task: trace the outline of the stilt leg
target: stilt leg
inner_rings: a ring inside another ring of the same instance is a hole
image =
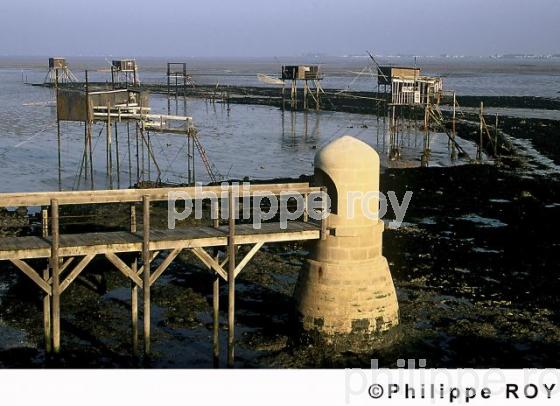
[[[220,352],[219,345],[219,288],[220,280],[217,274],[213,284],[213,364],[215,368],[219,367]]]
[[[132,281],[131,290],[131,323],[132,345],[132,351],[135,356],[138,354],[138,288],[136,284]],[[132,271],[137,273],[137,262],[136,259],[132,265]]]
[[[132,343],[132,347],[133,355],[137,356],[138,352],[138,287],[135,282],[131,282],[131,325]],[[135,204],[130,205],[130,231],[135,234],[137,230],[136,209]],[[137,274],[138,270],[138,260],[136,255],[131,265],[131,269],[134,274]]]
[[[53,345],[52,345],[54,353],[58,353],[60,349],[60,297],[59,274],[59,257],[58,253],[59,247],[59,208],[57,200],[52,200],[51,205],[52,229],[51,233],[52,237],[51,258],[51,262],[50,266],[52,270],[52,333]]]
[[[47,353],[51,353],[52,348],[51,343],[52,345],[51,328],[51,304],[50,295],[46,294],[43,299],[44,332],[45,338],[45,349]],[[43,273],[43,278],[46,282],[50,277],[49,267],[47,266]]]
[[[236,253],[234,237],[235,235],[235,205],[234,196],[232,191],[230,188],[229,199],[229,226],[228,249],[228,319],[228,359],[227,363],[229,368],[234,367],[235,326],[235,270],[236,262],[235,257]]]
[[[144,326],[144,351],[146,355],[149,355],[151,351],[150,339],[151,339],[150,325],[151,321],[150,284],[150,260],[149,243],[150,221],[150,196],[143,196],[143,262],[144,266],[143,277],[143,304],[144,312],[143,316]]]
[[[45,350],[48,353],[50,353],[52,349],[51,320],[51,302],[50,295],[46,294],[43,299],[43,320],[44,328]],[[48,211],[45,207],[42,210],[42,234],[44,238],[48,237]],[[49,262],[43,272],[43,279],[48,283],[50,276]]]

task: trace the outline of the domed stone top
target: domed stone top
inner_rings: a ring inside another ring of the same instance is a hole
[[[331,214],[328,219],[328,226],[337,227],[342,231],[342,227],[370,227],[378,222],[377,214],[379,206],[379,200],[376,194],[379,190],[380,162],[377,152],[367,144],[351,136],[345,135],[335,140],[316,153],[315,160],[315,180],[317,184],[326,187],[331,200]]]
[[[379,157],[376,151],[367,144],[360,140],[349,135],[344,135],[325,146],[316,154],[314,162],[315,167],[319,168],[328,173],[330,168],[337,169],[353,169],[366,167],[370,170],[379,168]]]

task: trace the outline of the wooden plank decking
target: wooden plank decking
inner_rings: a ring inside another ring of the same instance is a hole
[[[93,254],[98,254],[142,251],[142,232],[114,231],[116,232],[100,232],[76,234],[61,234],[59,254],[62,257],[81,256]],[[170,250],[180,248],[186,249],[190,248],[227,246],[228,227],[224,226],[217,228],[201,226],[171,230],[162,230],[154,229],[150,230],[150,251]],[[262,223],[260,229],[255,229],[252,224],[241,224],[236,226],[236,244],[244,244],[269,243],[290,241],[320,239],[320,227],[312,223],[298,222],[288,222],[286,229],[280,229],[280,223]],[[51,257],[51,237],[29,236],[0,238],[0,260],[47,258]]]
[[[102,255],[131,281],[131,326],[133,354],[137,354],[138,340],[138,288],[142,289],[143,296],[144,354],[150,355],[150,288],[183,250],[190,250],[215,276],[213,283],[213,346],[214,362],[219,361],[219,292],[220,279],[228,283],[228,366],[233,366],[235,334],[235,279],[264,244],[281,242],[325,239],[328,232],[324,218],[318,223],[308,222],[307,200],[301,221],[288,221],[283,228],[280,223],[261,223],[259,228],[250,223],[238,223],[234,213],[238,212],[238,190],[229,185],[225,197],[221,186],[210,186],[199,189],[195,187],[156,189],[74,192],[0,194],[0,207],[31,207],[42,206],[42,236],[28,236],[0,238],[0,261],[7,260],[32,280],[43,292],[43,316],[46,350],[57,353],[60,348],[60,307],[61,295],[97,255]],[[190,200],[207,199],[207,194],[212,194],[228,201],[228,225],[219,225],[219,206],[213,207],[212,226],[190,226],[169,230],[150,227],[150,212],[151,202],[164,201],[175,204],[170,192],[181,192],[188,195]],[[130,227],[128,231],[90,232],[75,234],[61,234],[59,205],[106,204],[130,204]],[[311,187],[307,184],[251,185],[251,194],[256,195],[276,195],[286,191],[298,192],[307,197],[312,193],[325,192],[322,188]],[[142,229],[138,230],[136,219],[136,207],[137,203],[142,203]],[[216,252],[206,251],[213,247],[224,247],[227,254],[226,259],[220,259]],[[34,269],[26,260],[47,259],[46,264]],[[235,258],[243,253],[236,248],[243,245],[251,246],[238,263]],[[132,253],[126,263],[117,254]],[[152,262],[160,254],[163,261],[152,267]]]

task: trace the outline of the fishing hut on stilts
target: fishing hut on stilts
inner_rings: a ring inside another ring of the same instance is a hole
[[[43,83],[48,84],[53,84],[68,83],[77,82],[77,78],[75,76],[69,68],[68,64],[65,58],[59,57],[50,57],[49,60],[49,69]]]
[[[309,109],[309,99],[314,100],[316,112],[320,110],[320,94],[324,93],[320,83],[323,78],[318,65],[282,65],[281,79],[283,83],[282,88],[282,108],[285,109],[286,98],[285,97],[285,83],[290,82],[290,106],[291,110],[298,110],[298,82],[303,82],[303,110],[306,111]]]
[[[423,150],[421,158],[421,166],[428,166],[430,155],[431,130],[435,128],[448,134],[452,160],[456,158],[457,153],[467,155],[456,140],[456,100],[455,93],[453,93],[453,103],[452,130],[448,131],[445,120],[440,108],[440,103],[444,95],[443,82],[442,78],[422,75],[419,67],[383,66],[377,65],[377,92],[384,98],[387,109],[386,113],[389,123],[390,146],[389,151],[389,159],[397,160],[401,157],[402,131],[403,127],[411,128],[409,121],[419,119],[419,113],[423,112]],[[370,55],[376,65],[375,59]]]
[[[129,187],[136,185],[156,185],[161,183],[162,171],[155,154],[151,137],[153,133],[177,134],[186,136],[187,154],[186,183],[190,185],[195,183],[195,146],[199,151],[205,165],[209,170],[211,180],[215,181],[217,171],[213,168],[199,140],[191,116],[155,114],[151,113],[149,94],[136,88],[92,89],[88,81],[88,74],[86,70],[86,80],[84,89],[58,88],[56,93],[58,138],[62,137],[60,122],[80,122],[84,124],[84,146],[81,160],[73,187],[78,190],[88,186],[93,191],[97,186],[94,151],[101,138],[105,138],[105,182],[102,187],[109,189],[120,188],[127,182]],[[94,144],[94,129],[98,123],[103,125]],[[128,182],[121,177],[128,174]],[[123,154],[123,144],[127,150]],[[127,161],[123,162],[122,157],[126,157]],[[126,138],[123,143],[123,132]]]
[[[113,60],[111,64],[111,77],[113,88],[117,87],[126,88],[130,85],[133,86],[139,86],[140,82],[139,71],[137,62],[133,59],[125,59],[121,60]]]

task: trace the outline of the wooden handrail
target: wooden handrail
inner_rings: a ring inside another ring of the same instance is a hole
[[[49,206],[52,199],[56,199],[60,205],[91,204],[120,203],[133,203],[142,202],[143,196],[149,196],[151,201],[169,201],[169,193],[180,192],[189,194],[193,200],[201,198],[206,200],[208,197],[197,195],[197,192],[208,193],[214,193],[221,199],[221,192],[228,192],[232,185],[227,188],[219,186],[185,187],[157,188],[145,189],[130,189],[83,191],[55,192],[4,193],[0,193],[0,207],[22,207]],[[248,189],[251,194],[256,194],[267,192],[278,196],[281,192],[296,192],[304,194],[321,192],[321,187],[310,187],[308,183],[286,183],[284,184],[254,184]],[[235,185],[239,191],[240,195],[245,192],[242,185]]]

